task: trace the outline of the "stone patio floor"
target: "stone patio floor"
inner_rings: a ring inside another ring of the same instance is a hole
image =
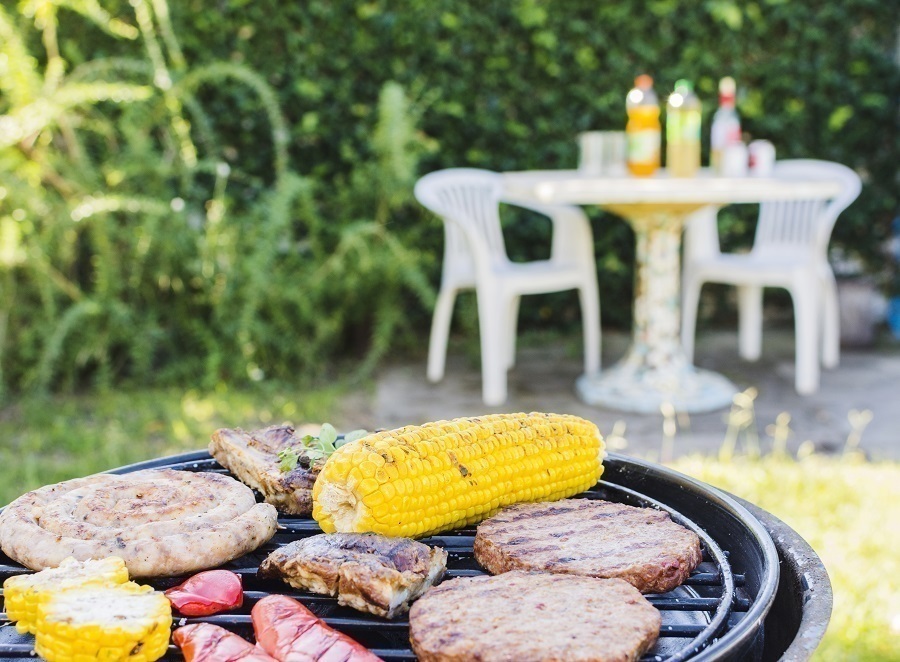
[[[805,448],[827,453],[841,453],[856,430],[861,440],[860,448],[869,458],[900,460],[900,347],[896,343],[880,349],[843,349],[839,368],[822,372],[820,391],[811,396],[799,396],[793,388],[794,366],[793,335],[790,330],[764,331],[762,359],[754,364],[742,361],[737,355],[737,338],[734,332],[708,332],[698,337],[696,365],[723,373],[741,389],[753,387],[758,391],[751,408],[741,408],[736,416],[727,409],[705,414],[677,415],[668,422],[662,414],[645,415],[620,412],[585,404],[575,394],[574,383],[581,371],[581,354],[574,351],[578,339],[561,339],[543,346],[530,346],[517,352],[517,364],[509,373],[509,399],[503,407],[488,408],[481,402],[481,380],[478,362],[451,347],[445,378],[439,384],[430,384],[425,377],[425,359],[388,363],[377,376],[374,391],[353,396],[336,422],[345,427],[390,428],[436,420],[494,412],[547,411],[576,414],[596,422],[611,449],[656,460],[691,453],[719,453],[727,436],[736,436],[739,450],[756,439],[764,452],[772,448],[776,418],[785,411],[790,415],[788,449],[795,453],[805,441]],[[624,333],[603,333],[603,366],[612,366],[625,352],[628,338]],[[854,413],[870,411],[872,416],[865,426],[866,415]],[[740,426],[741,414],[750,426]]]

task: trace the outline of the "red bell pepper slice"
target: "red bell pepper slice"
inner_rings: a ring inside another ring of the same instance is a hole
[[[240,576],[228,570],[211,570],[198,573],[179,585],[166,590],[165,594],[177,611],[185,616],[206,616],[240,607],[243,602],[243,590]]]

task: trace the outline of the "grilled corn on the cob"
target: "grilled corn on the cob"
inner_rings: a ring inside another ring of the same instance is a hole
[[[38,606],[60,591],[86,585],[115,585],[127,582],[129,578],[124,561],[118,557],[109,557],[98,560],[79,561],[72,557],[62,561],[58,567],[43,570],[34,574],[13,576],[3,582],[5,611],[9,619],[16,622],[16,630],[21,633],[35,633],[34,629]]]
[[[35,649],[38,654],[49,662],[88,662],[93,660],[143,662],[152,662],[162,657],[167,651],[172,620],[170,603],[162,593],[156,592],[150,587],[129,582],[114,586],[88,586],[60,591],[39,607],[37,615]]]
[[[327,461],[313,487],[313,516],[325,532],[374,532],[389,536],[416,537],[476,523],[508,505],[526,501],[551,501],[574,495],[594,485],[602,473],[603,441],[595,424],[575,416],[537,413],[518,413],[456,419],[372,434],[340,447]]]

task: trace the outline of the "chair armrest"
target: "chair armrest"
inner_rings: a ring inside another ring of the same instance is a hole
[[[503,198],[501,202],[533,211],[549,217],[553,225],[553,232],[551,250],[551,260],[558,262],[571,262],[574,255],[581,259],[594,260],[593,236],[588,218],[582,208],[574,205],[560,204],[547,204],[508,198]]]

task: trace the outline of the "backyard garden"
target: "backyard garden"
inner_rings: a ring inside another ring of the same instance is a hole
[[[203,448],[218,427],[254,429],[286,421],[315,428],[328,420],[344,431],[358,420],[351,409],[369,398],[385,366],[397,361],[421,361],[440,275],[443,238],[440,222],[414,201],[416,179],[440,167],[469,166],[501,171],[575,168],[579,132],[625,126],[624,98],[636,73],[653,72],[660,90],[689,75],[709,116],[721,76],[738,80],[738,108],[746,133],[777,144],[779,158],[813,157],[841,162],[861,175],[863,192],[835,225],[831,246],[886,298],[900,296],[900,268],[887,249],[898,210],[898,25],[892,4],[873,1],[645,2],[485,2],[346,0],[323,3],[232,0],[25,0],[0,4],[0,504],[36,487],[147,459]],[[900,464],[866,459],[864,434],[833,454],[771,447],[675,458],[670,466],[753,502],[794,527],[823,558],[835,589],[834,613],[816,660],[900,660]],[[594,209],[594,252],[602,278],[603,328],[628,330],[633,296],[635,238],[626,224]],[[578,297],[562,294],[523,299],[520,325],[551,337],[570,338],[580,325]],[[508,252],[517,261],[545,256],[546,226],[532,215],[520,215]],[[719,215],[726,245],[741,248],[752,240],[755,216],[737,208]],[[733,324],[735,301],[716,289],[700,306],[705,324]],[[473,348],[479,331],[473,298],[463,299],[454,335]]]

